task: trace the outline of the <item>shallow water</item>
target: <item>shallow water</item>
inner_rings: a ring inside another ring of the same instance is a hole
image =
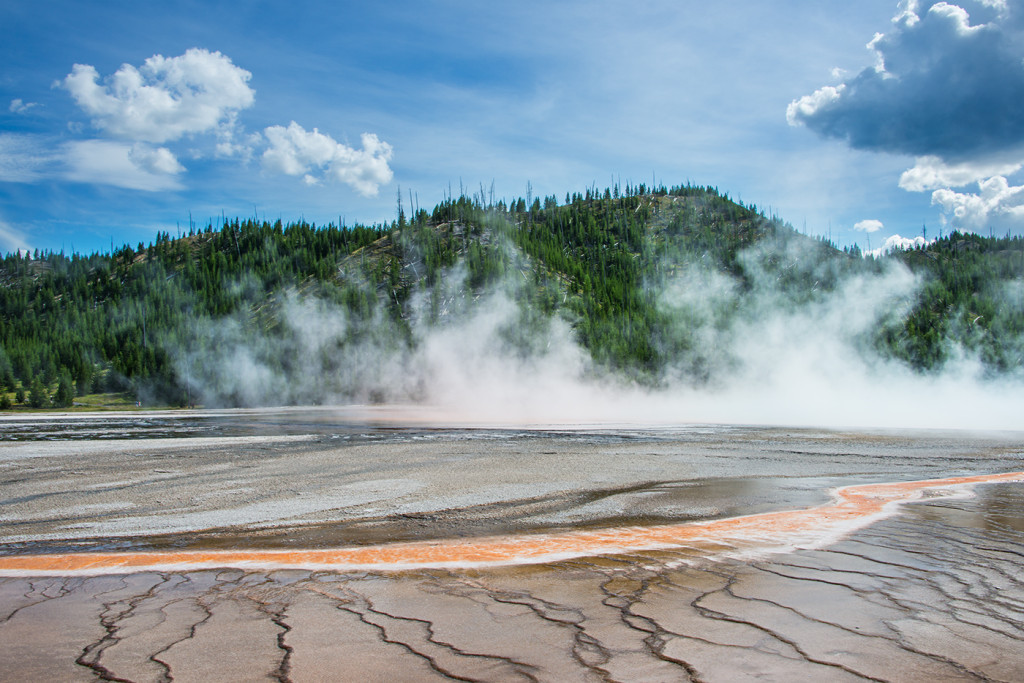
[[[738,680],[760,676],[778,680],[1021,680],[1024,676],[1024,579],[1024,484],[1008,482],[918,489],[921,499],[857,524],[787,530],[779,514],[819,520],[834,487],[1024,471],[1024,436],[1016,434],[865,432],[725,426],[645,427],[634,425],[445,427],[401,408],[309,411],[226,411],[0,421],[0,566],[28,556],[30,565],[0,578],[0,657],[7,676],[21,679],[390,680]],[[78,572],[60,564],[55,556],[92,552],[194,553],[352,549],[367,554],[408,545],[443,555],[445,549],[499,542],[528,547],[538,539],[598,537],[606,545],[562,559],[540,556],[525,565],[510,561],[405,569],[295,563],[285,570],[249,557],[233,564],[223,556],[200,568],[164,563]],[[679,525],[712,531],[655,547],[611,547],[623,529],[635,535]],[[741,514],[762,522],[756,534],[728,520]]]

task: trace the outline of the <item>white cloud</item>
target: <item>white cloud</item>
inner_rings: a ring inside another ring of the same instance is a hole
[[[1005,17],[1009,14],[1008,1],[1006,0],[978,0],[983,5],[996,10],[1000,19]]]
[[[874,219],[861,220],[853,226],[854,230],[870,233],[876,232],[880,230],[884,227],[881,221]]]
[[[261,146],[264,142],[263,136],[259,133],[246,134],[238,141],[235,129],[220,128],[217,133],[218,141],[215,148],[215,156],[219,158],[239,158],[247,162],[251,159],[255,149]]]
[[[233,127],[237,112],[254,104],[254,92],[248,85],[251,76],[249,72],[234,65],[229,58],[220,53],[194,48],[180,56],[169,58],[158,55],[148,58],[140,69],[126,63],[101,86],[97,70],[91,65],[75,64],[71,74],[58,84],[67,89],[80,107],[91,116],[96,127],[115,137],[127,140],[160,143],[176,140],[188,135],[207,132],[220,127]]]
[[[28,183],[35,182],[46,176],[57,157],[53,152],[47,150],[44,142],[36,136],[30,135],[0,133],[0,182],[13,182]]]
[[[904,237],[898,234],[894,234],[886,239],[882,247],[876,249],[864,251],[865,256],[870,255],[878,258],[893,251],[919,248],[935,241],[933,240],[927,240],[922,236],[918,236],[911,238]]]
[[[960,187],[999,175],[1009,175],[1021,169],[1024,163],[1001,161],[965,161],[953,163],[947,162],[934,154],[917,158],[915,166],[902,174],[899,183],[900,188],[910,191],[919,192],[951,187]]]
[[[71,73],[55,85],[66,90],[102,133],[102,139],[80,140],[57,146],[53,140],[34,139],[52,146],[47,158],[34,153],[27,136],[0,135],[0,180],[32,182],[55,177],[78,182],[107,184],[130,189],[153,191],[181,188],[179,176],[186,170],[178,160],[179,153],[195,158],[233,158],[247,161],[261,150],[264,169],[298,177],[310,185],[320,185],[325,179],[347,184],[363,195],[376,195],[381,185],[391,181],[391,146],[369,132],[361,136],[362,148],[351,148],[314,128],[310,133],[293,121],[289,126],[270,126],[262,133],[248,134],[236,120],[240,111],[253,105],[255,93],[248,85],[251,74],[220,53],[194,48],[177,57],[152,56],[140,68],[126,64],[104,80],[92,65],[75,64]],[[200,135],[207,136],[201,144],[174,147],[173,143]],[[14,100],[12,110],[26,107],[21,100]],[[4,155],[5,145],[17,153]]]
[[[263,153],[263,162],[265,167],[288,175],[297,175],[304,174],[310,166],[324,167],[331,161],[339,144],[332,137],[320,133],[316,128],[310,133],[293,121],[287,126],[270,126],[264,132],[270,143],[270,148]]]
[[[987,228],[1012,229],[1024,226],[1024,186],[1011,186],[1004,176],[996,176],[978,183],[979,193],[959,193],[949,189],[941,189],[933,192],[932,199],[933,204],[940,205],[955,227],[973,230],[982,230]]]
[[[167,174],[172,175],[182,173],[185,169],[168,149],[164,147],[155,148],[141,143],[134,144],[129,153],[129,159],[140,171],[156,174]]]
[[[1019,106],[1024,92],[1024,27],[1002,2],[962,0],[956,4],[926,0],[901,3],[891,31],[876,35],[867,45],[874,54],[874,64],[836,86],[826,86],[789,104],[786,117],[791,125],[802,124],[825,137],[838,138],[856,148],[920,156],[935,155],[948,160],[974,158],[1024,146],[1024,107]]]
[[[389,182],[394,175],[388,164],[392,156],[392,147],[374,134],[364,133],[361,137],[362,149],[355,149],[339,142],[315,128],[309,132],[293,120],[288,127],[272,126],[265,129],[264,134],[269,142],[269,148],[264,151],[262,158],[265,169],[293,176],[302,176],[306,184],[319,184],[321,175],[349,185],[364,196],[377,195],[380,186]]]
[[[39,106],[39,104],[34,102],[24,102],[20,97],[12,100],[9,107],[9,111],[16,114],[24,114],[33,108]]]
[[[55,178],[87,183],[107,184],[125,188],[152,191],[180,188],[177,176],[186,170],[169,149],[140,143],[131,144],[117,141],[93,140],[76,141],[57,144],[50,138],[33,135],[0,134],[0,182],[33,183]]]
[[[839,101],[846,86],[843,83],[838,86],[824,86],[810,95],[806,95],[790,103],[787,107],[787,122],[791,125],[795,126],[816,115],[817,112]]]
[[[825,137],[842,139],[853,148],[916,156],[915,165],[901,174],[898,187],[911,192],[932,191],[932,203],[942,208],[945,219],[961,229],[976,230],[993,227],[1024,228],[1022,188],[1011,186],[1006,178],[1024,168],[1024,26],[1017,2],[1012,9],[1008,0],[958,0],[954,3],[931,0],[902,0],[889,32],[877,34],[868,44],[876,62],[835,86],[827,86],[790,103],[786,115],[790,125],[804,125]],[[953,190],[978,182],[978,194]]]
[[[78,182],[106,184],[129,189],[148,191],[158,191],[178,189],[180,184],[176,176],[185,170],[169,150],[162,147],[156,148],[140,143],[132,145],[115,141],[95,140],[68,142],[63,148],[66,167],[63,175],[66,179]]]

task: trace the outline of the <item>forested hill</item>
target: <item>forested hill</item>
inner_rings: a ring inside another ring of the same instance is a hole
[[[547,352],[553,336],[565,331],[588,358],[581,371],[644,385],[715,385],[744,363],[737,339],[771,312],[820,314],[837,306],[869,308],[866,325],[847,331],[849,349],[926,373],[940,369],[951,359],[971,355],[992,375],[1019,374],[1024,364],[1024,239],[953,234],[927,247],[879,259],[863,258],[801,234],[779,220],[704,187],[647,188],[643,185],[555,197],[489,201],[483,194],[447,199],[430,211],[416,208],[407,215],[399,199],[396,221],[387,225],[340,227],[233,220],[176,238],[161,232],[153,243],[102,254],[8,254],[0,267],[0,405],[67,406],[84,394],[121,393],[147,403],[239,405],[428,398],[431,372],[418,373],[437,331],[451,331],[447,343],[471,345],[481,317],[499,316],[487,329],[496,341],[486,351],[523,359]],[[871,303],[848,294],[852,283],[877,282]]]

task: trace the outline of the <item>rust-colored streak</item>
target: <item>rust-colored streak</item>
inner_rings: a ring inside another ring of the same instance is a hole
[[[896,505],[916,499],[924,490],[945,487],[960,487],[983,483],[1024,481],[1024,471],[920,481],[849,486],[836,490],[833,503],[816,508],[776,512],[709,521],[650,527],[630,527],[545,534],[413,542],[361,547],[308,550],[184,551],[49,554],[0,557],[0,575],[84,575],[223,568],[262,569],[348,570],[365,569],[381,571],[437,567],[465,567],[512,564],[535,564],[570,558],[692,546],[758,548],[820,543],[886,515]]]

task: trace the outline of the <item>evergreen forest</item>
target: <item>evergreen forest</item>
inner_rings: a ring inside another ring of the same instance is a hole
[[[745,362],[735,343],[749,321],[776,311],[861,310],[869,322],[849,332],[852,352],[924,374],[941,372],[946,365],[969,356],[988,377],[1021,376],[1024,362],[1024,238],[952,233],[923,247],[874,258],[798,232],[778,218],[705,186],[673,187],[624,186],[556,196],[494,200],[493,192],[447,197],[430,211],[412,206],[407,215],[399,190],[396,218],[388,224],[346,226],[233,219],[175,236],[161,231],[152,242],[89,255],[46,252],[6,254],[0,267],[0,409],[66,407],[105,396],[148,406],[303,404],[330,402],[418,400],[429,396],[429,374],[408,380],[408,367],[421,362],[432,331],[456,329],[472,335],[468,321],[495,310],[497,294],[508,310],[495,327],[502,354],[525,359],[544,351],[556,329],[566,330],[588,359],[584,372],[639,386],[715,386]],[[849,291],[876,282],[871,307]]]

